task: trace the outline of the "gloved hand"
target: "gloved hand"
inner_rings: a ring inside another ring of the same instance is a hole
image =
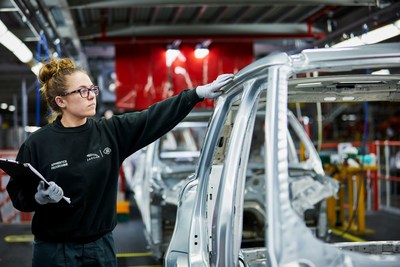
[[[221,95],[222,91],[219,90],[228,83],[233,80],[234,75],[232,74],[222,74],[218,76],[216,80],[209,84],[203,85],[197,87],[196,90],[197,95],[201,98],[215,98]]]
[[[44,181],[40,181],[40,182],[37,188],[38,191],[35,195],[35,199],[39,204],[43,205],[49,203],[56,203],[60,201],[62,199],[63,195],[63,190],[57,184],[53,182],[49,182],[49,186],[46,190]]]

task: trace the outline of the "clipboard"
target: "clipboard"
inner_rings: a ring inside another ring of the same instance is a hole
[[[21,163],[17,161],[8,159],[0,158],[0,169],[4,170],[10,177],[27,177],[31,179],[35,179],[39,181],[43,181],[46,185],[49,185],[49,183],[33,166],[29,163]],[[63,198],[67,203],[71,204],[70,198],[63,196]]]

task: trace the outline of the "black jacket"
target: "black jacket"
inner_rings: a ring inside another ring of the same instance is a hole
[[[28,138],[21,147],[17,156],[17,161],[31,163],[47,180],[56,182],[63,190],[65,195],[71,199],[71,206],[64,199],[55,204],[40,205],[35,201],[34,196],[37,190],[37,181],[33,182],[21,177],[11,177],[7,189],[15,208],[21,211],[35,212],[32,221],[32,231],[35,237],[41,240],[59,242],[74,242],[87,243],[97,239],[106,233],[112,231],[116,225],[116,200],[118,185],[119,168],[124,159],[136,151],[148,145],[169,131],[185,118],[197,103],[201,101],[194,90],[185,90],[178,95],[150,106],[147,110],[117,115],[109,119],[88,119],[87,123],[78,127],[64,128],[59,119],[52,123],[43,127]]]

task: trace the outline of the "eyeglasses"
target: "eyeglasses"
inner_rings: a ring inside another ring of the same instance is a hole
[[[82,98],[87,98],[89,96],[89,92],[93,92],[96,97],[98,95],[100,90],[98,86],[93,86],[89,88],[85,87],[80,87],[79,89],[66,93],[61,94],[60,96],[66,96],[72,94],[77,93],[79,92]]]

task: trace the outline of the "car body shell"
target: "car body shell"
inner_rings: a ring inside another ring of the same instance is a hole
[[[364,248],[375,247],[388,248],[390,255],[370,255],[352,252],[356,245],[342,244],[330,245],[317,238],[294,209],[291,182],[293,170],[311,171],[323,175],[321,162],[314,150],[309,148],[308,159],[297,169],[291,153],[290,133],[288,125],[294,119],[287,107],[290,102],[400,101],[399,75],[377,76],[354,74],[356,70],[387,68],[398,68],[400,64],[400,46],[396,44],[380,44],[360,47],[312,49],[293,55],[280,53],[260,59],[241,70],[236,74],[233,82],[224,88],[224,94],[218,98],[208,129],[195,175],[188,178],[180,193],[175,228],[164,261],[164,266],[340,266],[398,266],[400,258],[397,254],[400,246],[398,241],[385,241],[359,244]],[[261,176],[264,184],[265,241],[262,246],[242,249],[243,217],[247,175],[252,141],[251,136],[259,110],[264,111],[263,160],[264,172]],[[297,80],[295,76],[318,71],[326,74],[337,73],[337,77],[329,75],[313,79],[302,78]],[[302,141],[310,146],[311,141],[306,138]],[[232,127],[227,135],[225,127]],[[234,109],[235,115],[230,117]]]
[[[123,169],[129,190],[133,192],[136,204],[144,225],[145,234],[153,255],[158,258],[162,258],[170,240],[175,222],[176,210],[178,203],[178,197],[182,186],[188,176],[195,172],[209,118],[211,113],[203,111],[190,114],[186,119],[165,135],[143,149],[130,156],[123,164]]]

